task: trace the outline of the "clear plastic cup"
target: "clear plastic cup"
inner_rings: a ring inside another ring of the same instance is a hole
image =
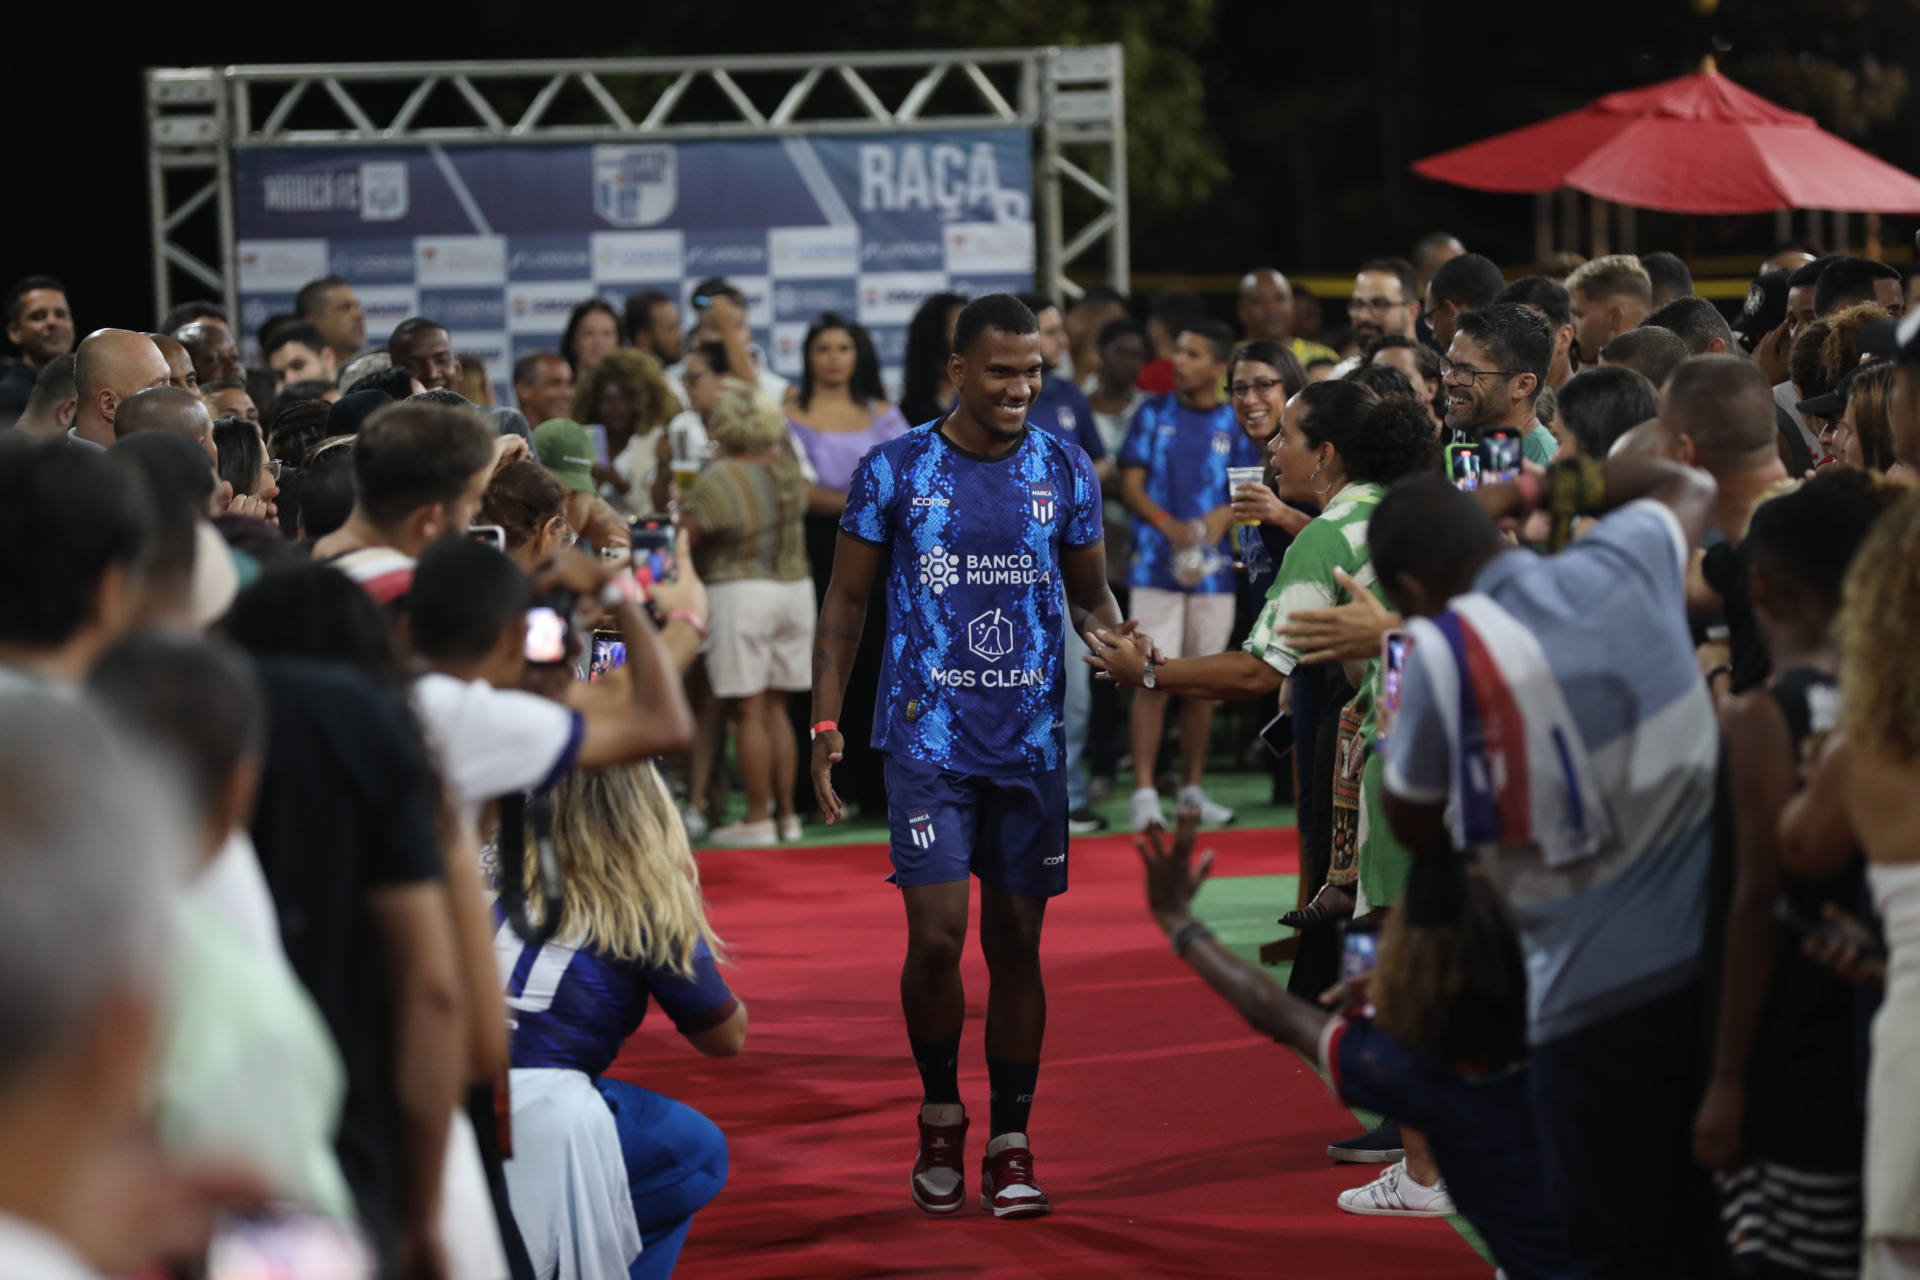
[[[1229,499],[1230,504],[1235,492],[1241,487],[1251,485],[1258,486],[1264,484],[1264,468],[1260,466],[1236,466],[1227,468]],[[1239,520],[1241,526],[1253,526],[1261,523],[1257,518]]]

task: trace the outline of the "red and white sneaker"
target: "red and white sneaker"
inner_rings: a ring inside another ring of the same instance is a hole
[[[910,1178],[910,1190],[914,1203],[924,1211],[936,1214],[947,1214],[958,1210],[965,1201],[964,1170],[964,1143],[969,1121],[963,1116],[957,1124],[945,1125],[930,1124],[923,1116],[919,1120],[919,1153]]]
[[[1034,1180],[1032,1154],[1025,1133],[1001,1134],[990,1142],[983,1160],[981,1208],[999,1218],[1018,1218],[1044,1216],[1052,1211],[1047,1196]]]

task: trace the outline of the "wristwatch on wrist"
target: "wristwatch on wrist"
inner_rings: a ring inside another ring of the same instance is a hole
[[[1150,654],[1145,659],[1142,682],[1144,688],[1151,690],[1156,688],[1155,664]]]

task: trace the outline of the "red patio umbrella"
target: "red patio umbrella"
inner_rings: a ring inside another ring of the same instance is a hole
[[[1638,208],[1693,214],[1737,214],[1799,208],[1875,213],[1920,214],[1920,180],[1821,129],[1811,117],[1778,107],[1716,72],[1709,57],[1699,72],[1651,86],[1607,95],[1574,112],[1417,161],[1410,168],[1422,176],[1473,189],[1534,194],[1569,186],[1596,198]]]

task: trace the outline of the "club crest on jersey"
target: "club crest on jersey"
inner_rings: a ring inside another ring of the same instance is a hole
[[[1055,490],[1051,484],[1032,485],[1030,489],[1032,515],[1036,520],[1042,523],[1050,522],[1054,517],[1056,509]]]
[[[911,838],[915,846],[923,849],[928,848],[935,842],[936,836],[933,826],[933,814],[927,810],[920,810],[909,813],[907,819]]]

